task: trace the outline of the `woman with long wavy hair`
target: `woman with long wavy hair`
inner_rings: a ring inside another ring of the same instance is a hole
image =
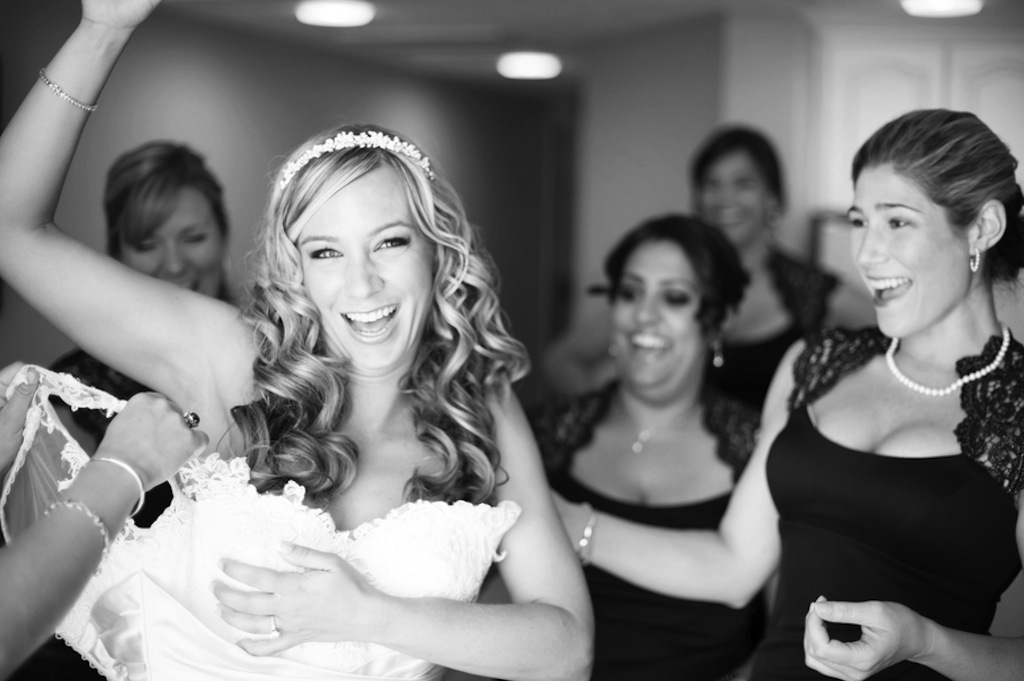
[[[526,371],[524,350],[504,329],[493,267],[467,220],[457,195],[418,148],[395,132],[349,125],[315,136],[293,152],[276,177],[258,247],[251,303],[241,315],[230,305],[133,271],[63,235],[52,223],[54,204],[91,105],[130,35],[158,0],[83,0],[83,21],[44,71],[0,140],[0,274],[38,309],[94,356],[168,396],[200,420],[217,451],[188,463],[176,477],[176,501],[151,529],[130,528],[114,541],[102,567],[58,632],[111,678],[123,673],[190,679],[277,678],[438,678],[446,667],[507,679],[585,679],[589,672],[592,622],[585,586],[547,491],[539,455],[510,384]],[[512,602],[495,606],[474,603],[481,580],[497,558]]]

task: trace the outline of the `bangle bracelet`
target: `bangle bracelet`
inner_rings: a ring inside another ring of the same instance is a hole
[[[145,488],[139,475],[130,465],[120,460],[108,457],[96,457],[91,460],[97,462],[106,462],[118,466],[130,474],[138,488],[139,496],[137,504],[131,513],[132,518],[142,509],[145,498]]]
[[[588,519],[581,536],[577,543],[576,551],[582,565],[587,567],[591,562],[591,555],[593,547],[593,536],[596,528],[597,520],[597,515],[589,503],[583,501],[582,506],[588,514]]]
[[[103,554],[105,557],[110,545],[110,533],[101,519],[95,512],[84,503],[79,501],[69,501],[65,500],[54,502],[47,508],[42,517],[46,517],[56,508],[63,507],[75,510],[84,514],[100,531],[103,541]]]
[[[94,104],[90,105],[76,99],[69,94],[59,85],[48,78],[44,69],[40,69],[39,75],[40,79],[56,96],[75,107],[90,113],[96,111],[98,106]]]

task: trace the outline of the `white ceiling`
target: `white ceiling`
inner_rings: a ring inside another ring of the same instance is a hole
[[[166,0],[161,10],[203,22],[229,26],[281,40],[297,42],[448,77],[500,82],[493,65],[499,53],[512,49],[538,49],[554,51],[567,57],[567,75],[571,78],[573,53],[604,40],[715,12],[792,13],[794,20],[863,22],[886,24],[915,21],[972,24],[1024,25],[1024,0],[990,0],[980,15],[964,20],[912,20],[902,13],[896,0],[373,0],[378,9],[376,19],[366,27],[347,29],[304,27],[291,14],[296,0]]]

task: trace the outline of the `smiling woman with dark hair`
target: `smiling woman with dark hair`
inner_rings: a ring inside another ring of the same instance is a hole
[[[723,391],[760,410],[777,364],[793,342],[814,333],[828,323],[858,326],[870,322],[869,306],[835,277],[781,250],[773,238],[786,207],[786,194],[781,162],[770,140],[758,130],[743,126],[727,126],[714,131],[696,152],[691,168],[692,195],[695,212],[704,222],[719,229],[735,247],[751,283],[744,298],[716,340],[708,379],[714,381]],[[550,384],[559,392],[571,393],[602,383],[614,375],[614,363],[608,356],[608,336],[601,328],[586,328],[570,328],[545,351],[543,365]]]
[[[1014,175],[1017,163],[1005,144],[972,113],[925,109],[908,113],[884,125],[862,145],[853,162],[852,249],[858,271],[874,302],[878,326],[854,331],[831,329],[793,347],[782,362],[769,394],[757,446],[718,529],[701,532],[655,529],[599,512],[591,562],[621,579],[679,597],[735,604],[745,603],[778,570],[778,589],[766,636],[757,653],[751,678],[757,681],[872,678],[905,681],[1018,681],[1024,677],[1024,638],[997,638],[987,635],[1000,596],[1020,571],[1024,532],[1021,498],[1024,488],[1024,348],[996,316],[994,284],[1015,280],[1024,265],[1024,197]],[[561,514],[573,533],[594,522],[590,509],[568,505]]]
[[[740,607],[669,597],[649,588],[642,580],[625,580],[588,562],[593,549],[616,552],[619,548],[594,520],[598,513],[660,528],[715,528],[725,510],[733,485],[752,453],[759,415],[705,380],[711,356],[725,320],[741,301],[748,280],[734,248],[721,231],[688,216],[670,215],[648,220],[624,235],[605,260],[606,285],[600,289],[608,298],[617,381],[586,395],[552,401],[532,415],[532,424],[548,468],[550,485],[568,501],[583,504],[591,515],[583,528],[573,524],[575,515],[567,515],[567,528],[580,553],[595,612],[595,650],[593,681],[664,680],[716,681],[736,671],[748,659],[760,637],[764,615],[764,600],[758,596]]]

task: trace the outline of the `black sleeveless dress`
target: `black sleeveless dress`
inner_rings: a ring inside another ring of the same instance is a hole
[[[737,609],[714,603],[672,598],[638,587],[590,564],[584,570],[595,613],[595,656],[592,681],[714,681],[734,670],[749,658],[762,634],[765,620],[763,598],[757,596],[746,607]],[[645,506],[610,498],[580,483],[568,473],[575,453],[590,442],[595,426],[604,419],[615,391],[614,384],[598,392],[554,402],[531,414],[531,422],[547,466],[550,485],[567,499],[576,503],[585,501],[604,513],[652,526],[685,529],[716,529],[729,501],[729,494],[690,504]],[[758,423],[758,414],[716,391],[710,390],[704,395],[704,426],[718,438],[718,457],[730,465],[737,477],[750,456]]]
[[[757,681],[826,679],[805,665],[803,649],[804,621],[808,606],[819,596],[841,601],[885,600],[899,602],[944,626],[986,635],[1000,596],[1021,568],[1015,537],[1016,497],[1024,482],[1024,348],[1014,340],[1000,369],[961,390],[961,402],[967,416],[956,430],[962,453],[919,459],[890,457],[846,448],[821,436],[809,418],[807,406],[886,348],[889,341],[874,328],[858,332],[829,331],[809,346],[794,366],[796,386],[790,400],[791,416],[770,449],[766,477],[778,512],[782,552],[776,605],[751,678]],[[907,660],[872,676],[872,680],[937,681],[947,677]],[[957,369],[962,376],[990,363],[1002,339],[992,338],[979,356],[959,360]],[[829,626],[833,638],[848,641],[859,639],[859,626]]]

